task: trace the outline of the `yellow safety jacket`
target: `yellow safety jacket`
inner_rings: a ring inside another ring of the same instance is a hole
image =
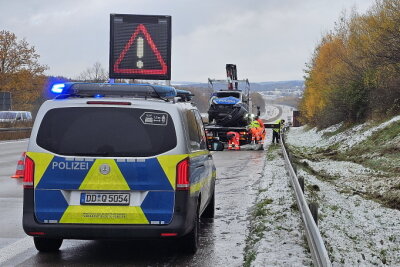
[[[252,121],[249,125],[250,128],[257,128],[261,127],[260,123],[256,120]]]
[[[273,128],[273,131],[277,132],[278,134],[283,126],[281,123],[281,119],[279,119],[275,121],[274,124],[279,124],[280,125],[279,128]]]

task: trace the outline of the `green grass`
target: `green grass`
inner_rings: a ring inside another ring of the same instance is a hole
[[[267,217],[269,213],[268,208],[269,204],[274,203],[272,199],[267,198],[261,200],[256,203],[251,214],[251,221],[249,230],[249,234],[246,239],[246,245],[244,249],[244,261],[243,266],[251,266],[251,263],[255,260],[256,256],[255,245],[264,237],[264,233],[267,229],[266,222]]]
[[[280,149],[280,146],[276,145],[270,145],[267,150],[266,156],[268,161],[271,161],[275,159],[276,157],[276,152],[274,152]]]

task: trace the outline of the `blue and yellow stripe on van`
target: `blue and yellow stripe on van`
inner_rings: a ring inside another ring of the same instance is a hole
[[[80,223],[103,224],[168,224],[173,218],[176,181],[176,167],[179,162],[188,157],[194,160],[200,157],[207,156],[208,151],[193,153],[194,154],[165,155],[147,159],[104,159],[60,157],[47,153],[28,152],[27,156],[31,158],[35,164],[34,188],[35,192],[35,214],[38,221],[44,223]],[[74,191],[97,191],[123,191],[146,192],[139,206],[70,205],[67,192]],[[194,174],[190,192],[194,193],[200,190],[212,177],[208,176],[202,179]],[[99,170],[104,163],[110,167],[110,172],[102,175]]]

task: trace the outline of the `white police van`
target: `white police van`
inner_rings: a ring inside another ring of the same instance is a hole
[[[196,252],[198,245],[199,220],[201,216],[210,218],[214,217],[214,199],[216,171],[211,154],[207,148],[206,139],[200,114],[194,106],[185,100],[191,99],[188,91],[176,91],[174,87],[132,84],[109,84],[68,83],[54,85],[52,91],[60,95],[53,100],[46,101],[39,110],[32,130],[25,161],[23,227],[28,235],[33,236],[36,249],[46,252],[59,250],[63,239],[137,239],[178,238],[189,252]]]

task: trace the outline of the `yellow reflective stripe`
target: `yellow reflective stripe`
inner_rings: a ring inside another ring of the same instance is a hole
[[[205,155],[209,154],[209,151],[207,150],[205,151],[200,151],[189,154],[190,159],[191,158],[203,155]]]
[[[92,224],[149,224],[149,223],[141,208],[140,207],[124,206],[69,206],[64,213],[61,219],[60,218],[60,223],[69,223]]]
[[[119,168],[114,159],[96,159],[94,163],[81,184],[79,188],[81,190],[131,190],[127,183]],[[103,175],[105,174],[100,173],[100,166],[103,164],[107,164],[110,168],[110,173]]]
[[[212,176],[213,178],[215,173],[214,171],[211,175],[206,178],[205,178],[194,184],[191,184],[190,187],[190,193],[194,193],[198,191],[200,191],[201,188],[212,179]]]
[[[179,155],[170,155],[158,156],[157,159],[168,179],[173,189],[175,190],[176,186],[176,172],[177,164],[184,159],[188,157],[188,154],[181,154]]]
[[[53,159],[54,155],[48,153],[28,152],[25,154],[35,162],[34,179],[34,187],[36,188],[43,176],[46,170]]]

